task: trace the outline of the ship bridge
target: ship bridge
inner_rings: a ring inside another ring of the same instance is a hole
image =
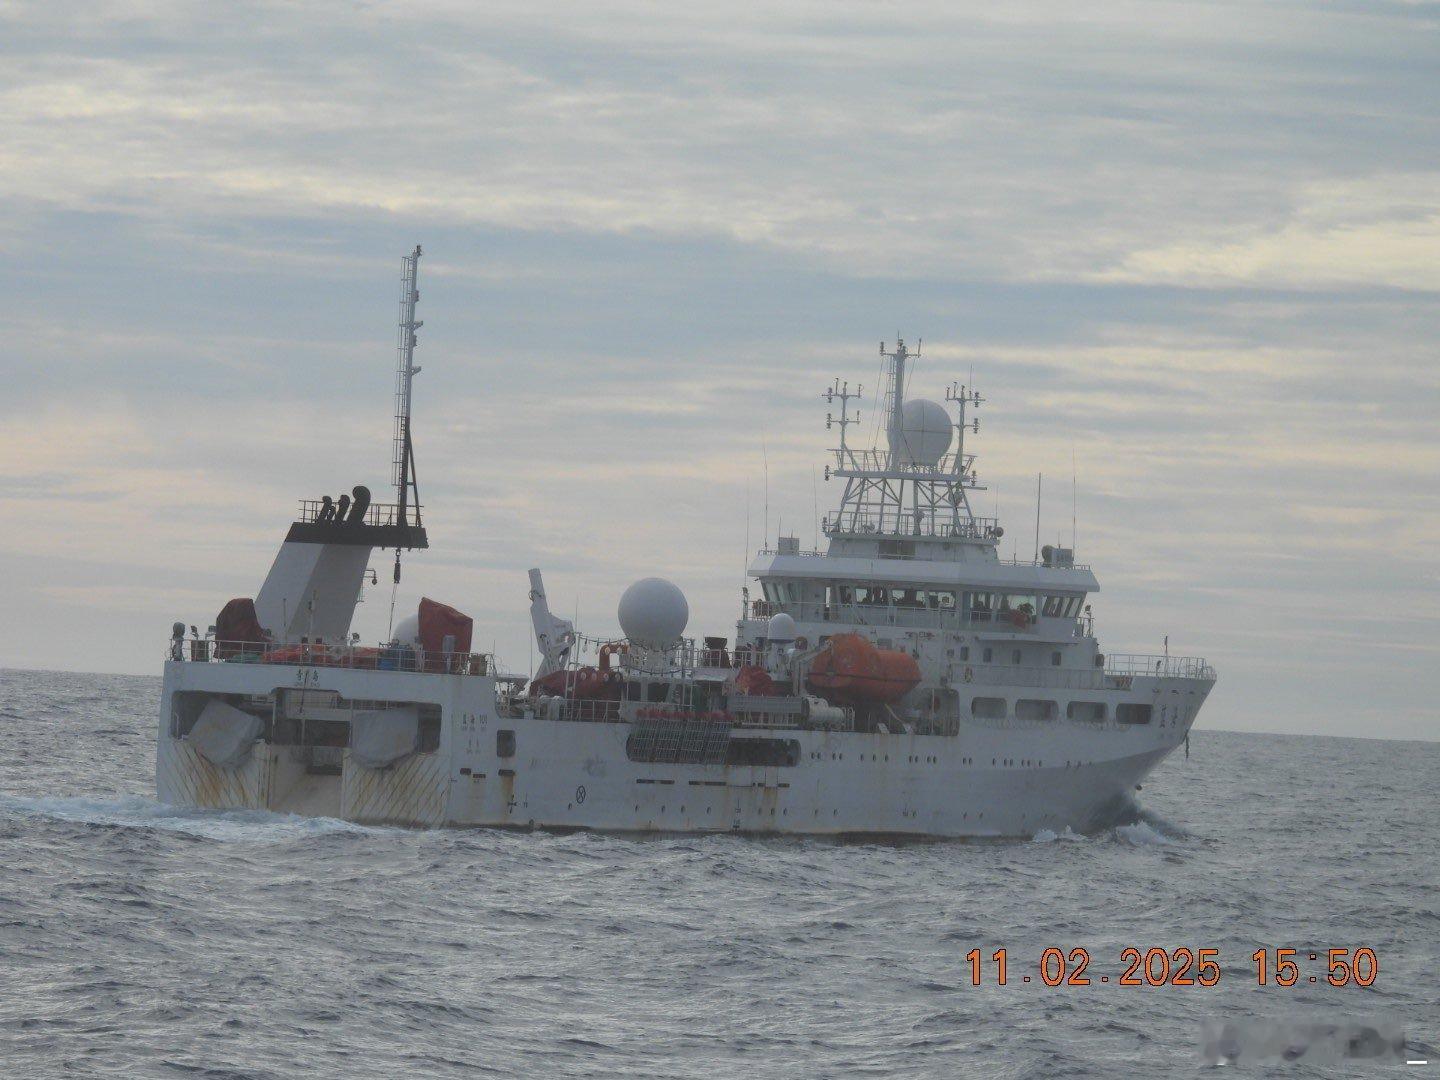
[[[1075,564],[1071,550],[1049,548],[1036,560],[1001,560],[996,549],[1005,532],[996,519],[973,514],[969,492],[983,490],[965,438],[979,434],[977,412],[984,399],[971,387],[952,383],[941,401],[905,398],[907,376],[921,353],[900,339],[892,350],[879,349],[886,362],[884,404],[887,447],[859,449],[848,444],[849,427],[861,420],[853,404],[864,392],[837,380],[823,395],[831,408],[825,422],[840,435],[824,477],[844,482],[839,508],[821,519],[829,550],[802,553],[795,537],[779,537],[776,548],[761,550],[748,572],[760,582],[764,597],[751,601],[745,617],[758,620],[783,611],[801,622],[934,628],[1057,642],[1080,641],[1089,631],[1085,599],[1100,587],[1089,567]]]
[[[803,622],[906,626],[1032,637],[1047,640],[1075,640],[1085,634],[1085,598],[1100,587],[1088,565],[1058,565],[1052,552],[1050,561],[1000,560],[990,548],[989,557],[949,560],[891,556],[849,556],[801,550],[793,537],[781,537],[777,548],[761,550],[748,570],[760,582],[763,596],[751,602],[748,617],[765,618],[782,611]]]

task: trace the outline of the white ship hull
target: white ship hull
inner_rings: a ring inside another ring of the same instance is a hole
[[[963,722],[956,736],[789,729],[777,731],[734,730],[734,738],[762,737],[796,743],[793,765],[678,764],[632,761],[627,754],[628,723],[578,722],[500,715],[493,677],[349,670],[277,664],[199,664],[171,662],[167,663],[158,744],[157,787],[160,800],[178,805],[328,816],[363,823],[415,826],[477,826],[655,832],[727,831],[803,834],[885,834],[943,837],[1020,837],[1045,829],[1085,831],[1106,824],[1147,773],[1183,741],[1197,706],[1175,709],[1175,720],[1140,726],[1075,722]],[[281,688],[313,699],[333,690],[342,700],[432,703],[441,718],[436,746],[408,754],[383,768],[365,768],[348,748],[337,748],[326,771],[315,772],[312,748],[259,739],[237,766],[217,767],[178,731],[183,701],[212,697],[253,703]],[[1204,694],[1188,680],[1135,678],[1125,697]]]
[[[396,501],[376,504],[363,484],[346,495],[304,499],[257,594],[230,598],[204,635],[186,620],[172,624],[157,742],[157,794],[173,805],[319,815],[377,824],[645,831],[1020,837],[1045,829],[1085,831],[1111,822],[1152,767],[1183,742],[1216,676],[1201,657],[1145,656],[1102,654],[1089,601],[1100,584],[1071,548],[1041,546],[1038,502],[1035,559],[1000,558],[1000,522],[973,514],[970,493],[983,490],[966,439],[978,433],[979,392],[953,383],[940,401],[906,397],[909,347],[884,348],[886,447],[859,448],[846,441],[862,391],[838,380],[823,394],[840,440],[824,476],[843,482],[839,508],[821,521],[828,549],[802,552],[796,536],[778,536],[749,567],[764,599],[744,590],[734,636],[686,638],[690,606],[677,584],[649,576],[626,587],[616,609],[622,637],[591,638],[551,611],[539,568],[529,569],[529,611],[540,663],[534,671],[497,676],[494,657],[471,652],[473,619],[426,596],[374,646],[361,646],[351,624],[377,549],[395,551],[394,584],[400,583],[401,552],[428,549],[414,464],[411,421],[419,246],[403,261],[392,476]]]

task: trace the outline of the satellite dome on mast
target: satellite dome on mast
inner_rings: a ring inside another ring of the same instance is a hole
[[[687,600],[681,590],[670,581],[656,577],[648,577],[635,582],[627,588],[620,600],[618,608],[618,620],[625,635],[629,640],[644,647],[658,650],[667,649],[679,640],[688,623],[689,609]]]
[[[768,621],[766,634],[767,640],[773,643],[793,643],[797,637],[797,629],[795,620],[791,615],[785,612],[776,612]]]
[[[939,403],[929,399],[914,399],[904,403],[901,412],[901,423],[895,449],[904,464],[932,467],[937,466],[951,445],[953,432],[953,424],[945,407]]]

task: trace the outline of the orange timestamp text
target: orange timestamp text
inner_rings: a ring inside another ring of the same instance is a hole
[[[1088,948],[1045,948],[1031,970],[1019,972],[1019,981],[1025,984],[1036,982],[1048,987],[1112,984],[1120,986],[1216,987],[1223,975],[1219,948],[1123,948],[1118,955],[1121,969],[1112,976],[1092,970],[1092,954]],[[1379,963],[1373,948],[1363,947],[1352,949],[1329,949],[1322,952],[1290,948],[1256,949],[1249,959],[1256,984],[1286,987],[1326,983],[1334,987],[1371,987],[1379,975]],[[1008,950],[1001,946],[987,956],[977,947],[966,953],[971,985],[1007,985],[1015,981]],[[1324,965],[1312,969],[1306,963]]]

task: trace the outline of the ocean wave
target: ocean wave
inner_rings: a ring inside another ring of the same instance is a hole
[[[272,842],[331,833],[372,833],[386,830],[331,818],[309,817],[255,810],[204,810],[175,807],[144,796],[133,796],[105,799],[81,796],[20,797],[0,795],[0,813],[6,816],[48,818],[81,825],[156,829],[182,833],[217,841]]]

